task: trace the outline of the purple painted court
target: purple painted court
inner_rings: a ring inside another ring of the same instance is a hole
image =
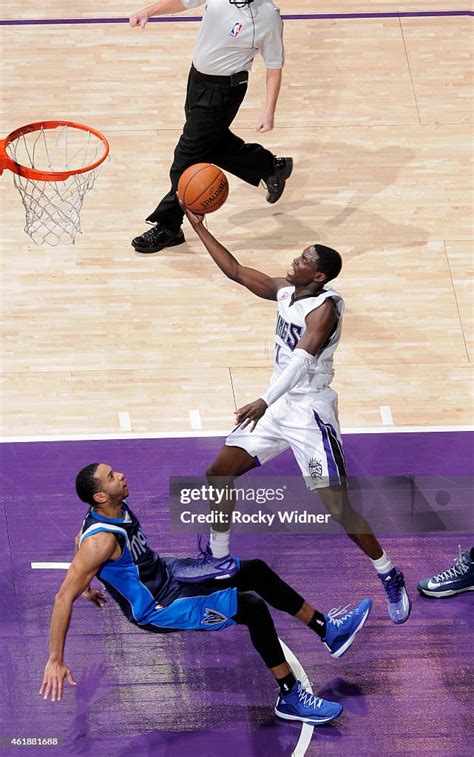
[[[1,754],[13,754],[21,748],[9,744],[12,738],[58,738],[60,746],[25,746],[26,754],[67,754],[125,756],[165,755],[171,757],[225,755],[232,757],[291,755],[301,735],[301,725],[276,722],[272,713],[276,695],[274,683],[250,644],[245,627],[212,634],[178,633],[162,637],[135,630],[112,604],[100,610],[82,600],[77,600],[67,644],[66,661],[79,681],[76,689],[67,686],[62,703],[43,702],[38,693],[47,653],[49,618],[54,595],[64,575],[64,570],[32,570],[31,562],[70,562],[73,539],[81,524],[84,508],[74,495],[74,475],[85,463],[102,460],[128,475],[131,506],[139,516],[152,546],[163,554],[184,555],[195,551],[194,537],[170,535],[168,520],[168,477],[179,475],[200,475],[222,443],[217,438],[165,439],[2,444],[2,575],[1,674],[6,695],[1,705]],[[460,542],[465,550],[474,543],[473,534],[443,532],[421,535],[384,536],[383,546],[404,570],[413,601],[412,615],[406,626],[394,626],[387,618],[384,598],[371,566],[344,535],[248,534],[234,536],[234,552],[244,557],[263,557],[314,604],[323,610],[370,595],[375,600],[372,616],[348,654],[340,660],[331,659],[314,635],[292,618],[273,612],[279,635],[303,666],[315,692],[344,704],[344,714],[333,724],[315,729],[306,755],[468,755],[472,741],[472,630],[474,619],[473,595],[466,594],[446,600],[424,600],[414,592],[417,579],[450,565]],[[464,432],[347,435],[344,442],[351,475],[370,476],[472,476],[472,436]],[[291,455],[286,454],[254,475],[297,474]]]

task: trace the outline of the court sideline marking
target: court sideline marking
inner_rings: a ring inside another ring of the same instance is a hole
[[[326,14],[282,14],[282,20],[340,20],[363,19],[440,17],[473,16],[474,11],[464,10],[430,11],[396,12],[338,13]],[[0,20],[0,26],[5,26],[71,24],[129,24],[129,18],[117,17],[107,18],[76,18],[66,19],[62,18],[52,19],[11,19]],[[194,22],[201,21],[202,16],[169,16],[167,17],[153,17],[149,21],[155,23]]]
[[[224,438],[228,432],[220,430],[189,430],[187,431],[143,432],[96,434],[74,434],[34,436],[8,436],[0,437],[0,444],[50,442],[83,441],[132,440],[187,438]],[[342,428],[342,435],[419,433],[441,433],[464,432],[474,432],[474,425],[463,425],[457,426],[449,425],[447,426],[390,426]]]

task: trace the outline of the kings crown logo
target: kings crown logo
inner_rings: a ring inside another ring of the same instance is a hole
[[[308,465],[311,478],[322,478],[323,471],[322,462],[316,458],[309,459]]]

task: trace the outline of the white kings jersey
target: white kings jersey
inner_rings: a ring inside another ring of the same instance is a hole
[[[278,310],[275,338],[275,363],[271,383],[275,381],[290,362],[293,352],[306,329],[306,316],[328,299],[332,299],[336,308],[338,319],[335,329],[321,349],[316,355],[308,372],[288,394],[291,398],[301,397],[301,395],[313,393],[327,386],[331,383],[334,374],[333,363],[333,356],[340,339],[342,327],[342,317],[344,309],[344,300],[335,290],[325,287],[317,296],[307,295],[294,299],[295,286],[289,286],[279,289],[277,296]]]

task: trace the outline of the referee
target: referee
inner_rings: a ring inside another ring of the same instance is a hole
[[[140,253],[154,253],[164,248],[181,244],[185,241],[182,229],[183,213],[176,197],[176,189],[180,175],[189,166],[198,162],[212,162],[254,186],[263,181],[267,189],[266,201],[273,204],[280,199],[293,168],[292,158],[278,158],[259,144],[248,144],[230,131],[229,127],[236,116],[247,89],[249,72],[255,55],[260,52],[266,67],[266,105],[255,129],[262,134],[273,129],[275,111],[281,83],[284,52],[282,36],[283,26],[279,11],[271,0],[207,0],[203,17],[193,54],[193,63],[189,74],[185,107],[186,122],[176,148],[170,172],[171,189],[147,219],[154,226],[132,240],[132,246]],[[178,12],[204,4],[205,0],[161,0],[130,16],[131,27],[144,27],[152,16]]]

